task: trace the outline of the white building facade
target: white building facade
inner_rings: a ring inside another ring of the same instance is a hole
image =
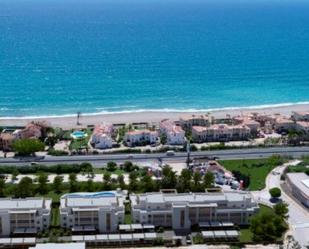
[[[307,207],[309,208],[309,177],[307,174],[303,173],[288,173],[286,176],[286,180],[287,186],[293,195],[303,204]]]
[[[124,138],[124,142],[125,142],[127,146],[137,146],[151,144],[156,144],[159,140],[159,135],[157,131],[152,131],[145,129],[143,130],[139,130],[129,131],[125,134]]]
[[[195,126],[192,127],[192,137],[194,142],[226,142],[236,140],[245,140],[249,138],[251,132],[249,127],[245,125],[234,125],[220,124],[216,124],[218,125],[213,125],[209,127]]]
[[[125,211],[124,203],[126,196],[126,192],[120,191],[104,191],[106,192],[86,193],[77,193],[67,194],[61,197],[60,204],[61,227],[73,230],[73,232],[80,233],[92,232],[109,233],[117,231],[118,225],[124,223]]]
[[[24,236],[28,234],[28,235],[35,234],[44,230],[48,229],[50,224],[51,206],[51,199],[35,198],[18,199],[4,198],[0,198],[0,236],[20,235]]]
[[[243,225],[248,224],[250,216],[254,214],[258,211],[258,205],[253,200],[250,193],[232,191],[234,192],[216,193],[184,193],[180,194],[174,193],[148,193],[136,195],[132,193],[130,196],[133,222],[144,224],[152,224],[156,226],[170,227],[177,230],[180,229],[190,229],[192,225],[197,225],[203,222],[219,221],[224,222],[232,222],[236,224]]]
[[[113,133],[114,130],[112,125],[107,124],[103,124],[101,125],[97,125],[94,130],[91,139],[91,144],[97,149],[105,149],[112,148],[113,146],[113,142],[114,142],[112,137]]]
[[[185,131],[179,126],[175,125],[175,123],[167,119],[166,120],[162,120],[160,123],[160,133],[166,136],[166,143],[170,145],[183,145],[186,141],[185,135]]]

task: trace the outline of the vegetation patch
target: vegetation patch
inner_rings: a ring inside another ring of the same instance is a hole
[[[268,174],[276,167],[287,161],[283,158],[277,155],[274,155],[267,159],[257,159],[235,160],[225,160],[219,161],[226,169],[235,173],[239,172],[241,174],[250,178],[250,182],[247,188],[252,191],[256,190],[260,190],[265,188],[265,180]]]

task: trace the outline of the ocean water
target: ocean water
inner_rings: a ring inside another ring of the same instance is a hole
[[[0,117],[24,116],[61,115],[73,114],[79,111],[83,113],[98,113],[149,110],[203,110],[217,108],[257,106],[305,102],[309,102],[309,1],[303,0],[43,0],[0,0]]]

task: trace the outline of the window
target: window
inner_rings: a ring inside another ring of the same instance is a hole
[[[185,217],[185,211],[183,210],[181,210],[180,217],[180,226],[183,227],[184,227],[185,219],[184,221]]]

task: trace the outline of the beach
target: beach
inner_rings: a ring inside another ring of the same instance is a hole
[[[123,113],[101,114],[81,114],[80,120],[80,125],[76,125],[77,117],[75,116],[51,117],[41,117],[33,118],[35,117],[0,118],[0,126],[23,126],[32,121],[45,121],[50,125],[54,127],[60,127],[65,129],[74,128],[80,128],[101,123],[123,124],[134,123],[142,123],[146,122],[151,124],[153,123],[157,123],[163,119],[170,119],[174,121],[179,120],[180,117],[195,114],[209,114],[215,117],[224,117],[227,115],[235,116],[255,112],[269,114],[274,114],[279,113],[287,116],[291,115],[293,111],[309,111],[309,104],[290,104],[288,105],[281,105],[269,107],[261,107],[221,109],[198,112],[193,112],[189,111],[184,112],[180,111],[175,112],[163,111],[151,111],[129,112]]]

